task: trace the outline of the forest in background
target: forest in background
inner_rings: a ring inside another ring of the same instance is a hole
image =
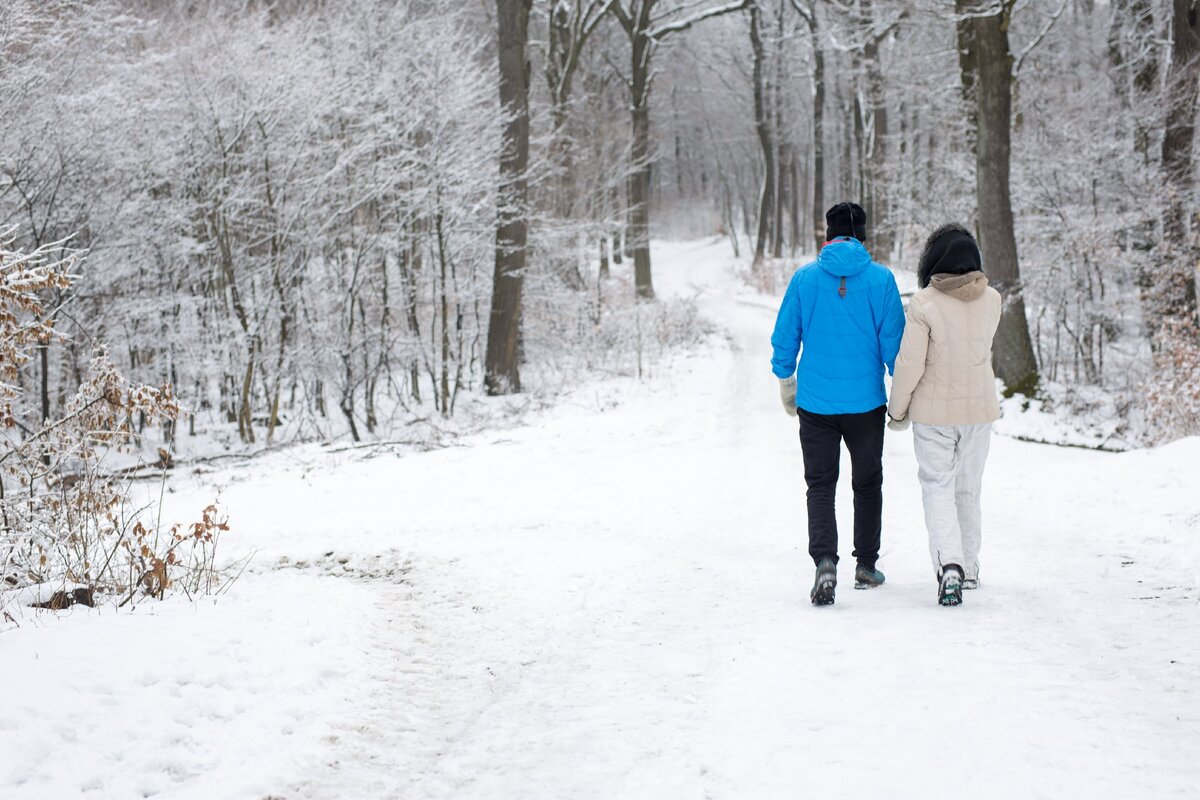
[[[887,265],[912,269],[923,235],[946,220],[964,220],[979,232],[988,273],[1009,299],[996,365],[1011,390],[1044,395],[1081,417],[1116,416],[1129,442],[1152,442],[1200,432],[1200,337],[1196,328],[1194,131],[1200,47],[1195,5],[1187,0],[888,2],[884,0],[501,0],[497,2],[246,0],[197,2],[14,0],[0,4],[0,223],[14,252],[61,243],[86,255],[72,284],[41,289],[43,314],[65,341],[43,344],[16,377],[29,402],[14,412],[31,429],[65,410],[101,343],[129,379],[169,385],[189,413],[162,429],[168,447],[194,430],[225,426],[240,443],[385,434],[414,414],[452,415],[461,397],[556,385],[593,371],[633,374],[656,352],[703,337],[705,327],[687,304],[655,302],[649,238],[725,235],[754,285],[769,292],[819,246],[825,206],[849,198],[869,209],[871,252]]]

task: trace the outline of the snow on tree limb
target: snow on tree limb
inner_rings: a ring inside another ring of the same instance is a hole
[[[1072,4],[1075,0],[1063,0],[1059,7],[1050,17],[1039,32],[1020,52],[1015,58],[1013,68],[1013,75],[1018,76],[1025,60],[1041,43],[1054,27],[1063,14]]]
[[[738,11],[745,9],[752,0],[736,0],[731,2],[702,11],[686,18],[676,21],[654,26],[647,33],[648,37],[657,41],[668,35],[689,29],[701,21],[714,17]]]

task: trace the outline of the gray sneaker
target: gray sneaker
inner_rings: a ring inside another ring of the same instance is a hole
[[[885,575],[880,571],[874,567],[869,568],[863,565],[859,564],[856,569],[855,574],[855,589],[868,589],[875,588],[881,585],[885,582]]]
[[[974,590],[979,588],[979,581],[978,577],[973,578],[969,577],[965,577],[962,582],[962,590]]]
[[[835,601],[836,577],[836,565],[832,557],[825,557],[820,559],[817,565],[814,584],[810,594],[811,603],[817,606],[832,605]]]

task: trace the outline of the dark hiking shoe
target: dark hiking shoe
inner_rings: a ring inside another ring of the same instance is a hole
[[[835,601],[836,577],[836,565],[833,559],[829,557],[823,557],[817,564],[815,580],[810,596],[812,604],[817,606],[832,605]]]
[[[855,574],[855,589],[869,589],[877,587],[881,585],[885,582],[885,575],[880,571],[873,567],[869,567],[859,564],[856,569]]]
[[[956,606],[962,604],[963,574],[959,565],[951,564],[944,566],[939,584],[939,604],[945,606]]]

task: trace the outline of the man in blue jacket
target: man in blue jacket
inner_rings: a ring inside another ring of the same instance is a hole
[[[810,597],[815,606],[834,603],[839,540],[835,515],[835,497],[842,441],[850,452],[854,498],[854,547],[856,588],[874,588],[885,580],[876,567],[880,548],[882,505],[882,457],[886,410],[884,368],[892,372],[904,328],[904,313],[895,278],[889,269],[873,261],[863,242],[866,237],[866,214],[858,204],[846,202],[836,205],[827,212],[827,240],[816,261],[796,271],[787,288],[772,335],[772,372],[779,378],[784,407],[789,415],[798,416],[807,490],[809,552],[816,565],[816,578]]]

